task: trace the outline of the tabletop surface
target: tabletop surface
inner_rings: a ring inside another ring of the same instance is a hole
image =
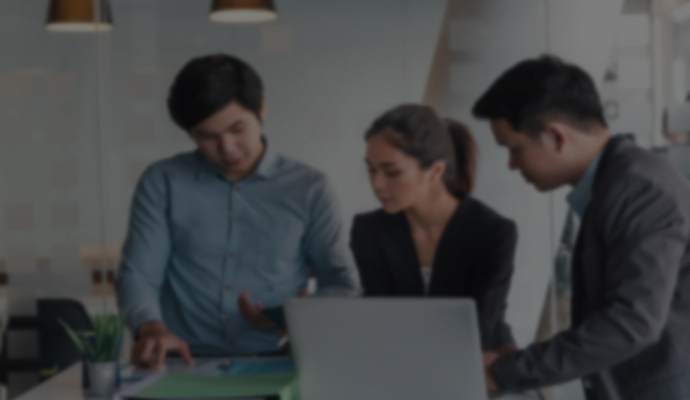
[[[15,399],[16,400],[43,400],[47,399],[56,400],[83,400],[81,385],[81,363],[76,364],[58,374],[54,377],[39,385]],[[539,396],[534,392],[529,393],[505,395],[493,400],[539,400]]]
[[[81,364],[77,363],[66,370],[28,391],[15,399],[18,400],[37,400],[41,399],[64,400],[69,400],[82,399],[81,378]]]

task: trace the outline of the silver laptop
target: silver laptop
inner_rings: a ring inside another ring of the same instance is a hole
[[[293,353],[300,377],[301,400],[417,400],[426,399],[443,400],[448,399],[487,400],[483,370],[477,321],[474,301],[465,299],[429,299],[321,298],[293,298],[286,301],[286,313]]]

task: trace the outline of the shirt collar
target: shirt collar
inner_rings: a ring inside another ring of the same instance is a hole
[[[196,180],[201,180],[207,177],[211,177],[224,178],[225,176],[222,170],[214,163],[207,157],[204,154],[199,148],[195,152],[196,157],[198,162],[198,166],[196,176]]]
[[[278,154],[268,143],[267,139],[264,137],[262,137],[262,141],[264,145],[264,153],[256,169],[252,175],[262,178],[269,179],[273,176],[277,168],[278,160]]]
[[[589,203],[590,202],[593,189],[594,182],[602,154],[601,151],[590,164],[585,173],[574,188],[567,196],[567,200],[571,207],[580,218],[582,218]]]
[[[278,154],[268,143],[266,138],[262,136],[262,141],[264,145],[264,152],[258,165],[253,173],[248,178],[253,177],[269,179],[273,176],[276,170],[279,159]],[[205,156],[201,150],[197,148],[196,154],[199,161],[196,178],[199,180],[209,176],[218,177],[227,179],[223,170]]]

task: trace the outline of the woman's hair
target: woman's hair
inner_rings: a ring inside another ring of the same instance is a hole
[[[420,168],[425,169],[437,162],[442,160],[446,162],[443,180],[449,192],[457,197],[462,198],[470,194],[474,186],[476,166],[477,150],[476,144],[468,128],[460,122],[450,119],[441,119],[431,107],[414,104],[404,104],[390,110],[376,119],[365,133],[366,140],[376,135],[383,135],[391,145],[402,151],[407,155],[416,159],[419,163]]]

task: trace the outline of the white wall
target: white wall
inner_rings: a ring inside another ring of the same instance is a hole
[[[0,254],[7,272],[17,274],[10,284],[28,283],[42,285],[43,294],[51,294],[46,285],[37,281],[38,271],[59,273],[64,277],[74,274],[85,279],[68,279],[62,289],[82,294],[90,291],[85,267],[79,261],[78,244],[99,242],[98,176],[93,168],[98,162],[95,144],[97,127],[95,117],[95,55],[92,35],[59,35],[47,33],[43,27],[47,4],[43,2],[9,1],[4,0],[0,17]],[[87,281],[86,286],[70,283]]]

